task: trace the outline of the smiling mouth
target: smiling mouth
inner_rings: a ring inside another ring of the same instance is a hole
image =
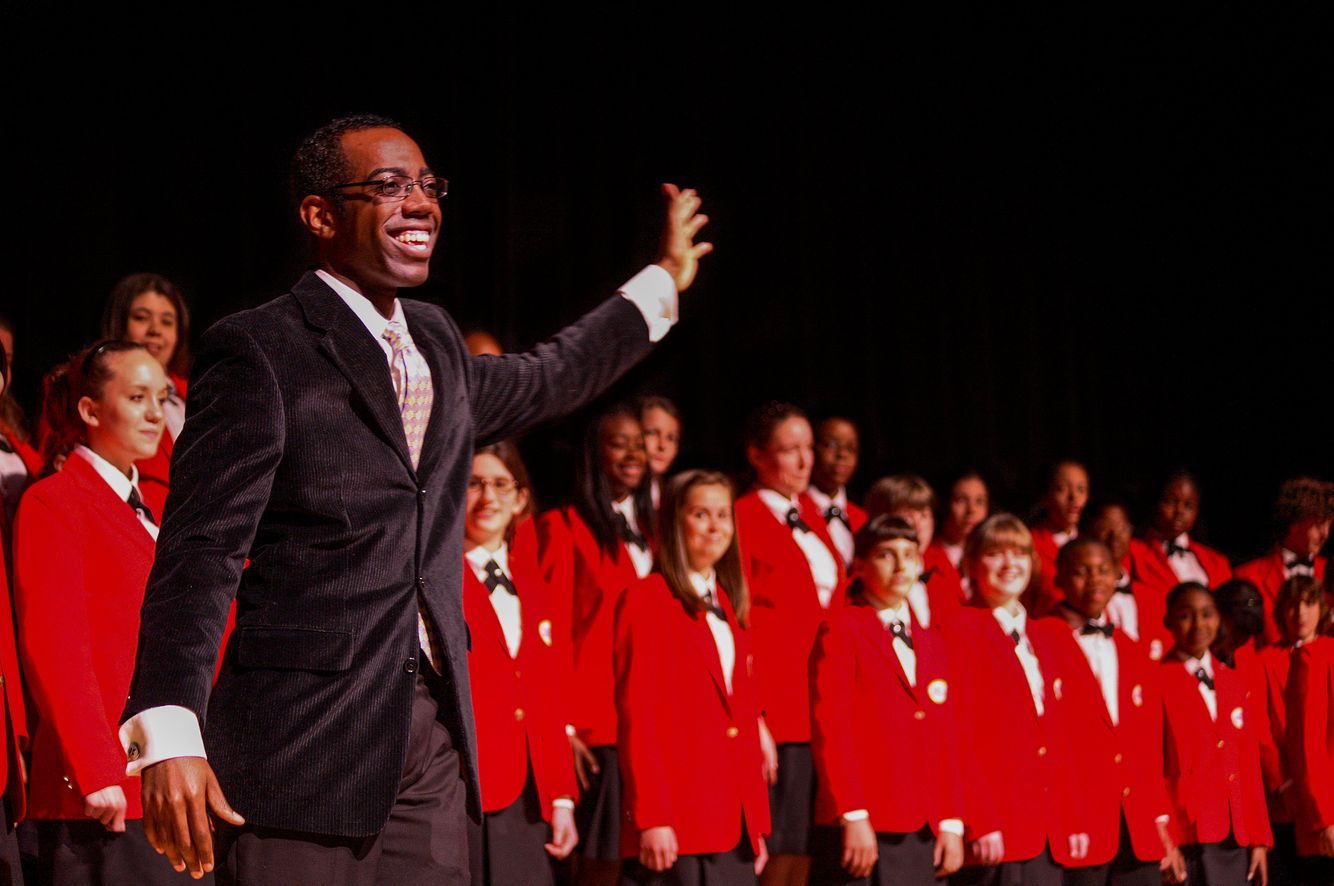
[[[423,230],[408,230],[401,232],[394,236],[395,240],[405,246],[411,251],[424,253],[429,250],[431,242],[431,233]]]

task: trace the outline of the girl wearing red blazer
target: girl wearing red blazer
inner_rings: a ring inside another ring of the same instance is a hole
[[[814,789],[811,757],[808,659],[820,622],[837,600],[843,568],[820,511],[803,491],[808,487],[813,460],[813,434],[805,414],[795,405],[774,402],[751,414],[746,432],[747,457],[757,476],[755,487],[736,501],[736,524],[743,571],[752,602],[752,629],[764,724],[760,733],[765,752],[773,830],[769,845],[772,856],[763,876],[764,884],[805,884],[809,865],[807,850]]]
[[[180,289],[169,279],[155,273],[136,273],[122,279],[111,292],[103,316],[102,333],[105,338],[122,339],[143,345],[167,373],[169,384],[169,397],[165,407],[164,431],[158,450],[151,456],[138,462],[141,493],[145,502],[159,519],[163,514],[169,486],[170,463],[174,442],[184,424],[189,359],[189,312]]]
[[[1040,634],[1029,630],[1028,614],[1019,601],[1031,582],[1035,561],[1029,529],[1015,515],[994,514],[971,534],[965,555],[965,570],[974,592],[972,604],[962,608],[942,627],[952,671],[964,678],[956,693],[962,736],[971,736],[971,745],[960,752],[969,775],[965,796],[966,864],[950,881],[956,884],[1059,884],[1063,875],[1056,856],[1079,861],[1087,855],[1089,837],[1073,789],[1078,780],[1072,757],[1062,687],[1055,675],[1054,655]]]
[[[577,497],[574,504],[542,515],[537,525],[543,577],[553,592],[553,628],[569,651],[562,656],[570,689],[567,709],[576,773],[582,793],[575,814],[581,839],[577,862],[577,881],[584,886],[617,882],[621,856],[621,788],[616,749],[617,725],[612,651],[614,612],[625,589],[652,569],[653,508],[649,499],[646,452],[637,409],[620,404],[590,425],[576,471]]]
[[[1042,500],[1042,521],[1031,527],[1034,547],[1039,563],[1036,579],[1024,604],[1031,615],[1036,619],[1050,614],[1063,597],[1056,583],[1058,552],[1065,543],[1078,536],[1080,520],[1089,499],[1089,478],[1086,468],[1078,461],[1064,461],[1057,464],[1049,475],[1047,487]]]
[[[847,486],[857,469],[860,447],[859,433],[853,422],[846,418],[836,416],[824,419],[815,430],[815,444],[811,480],[807,493],[821,511],[831,538],[846,567],[851,567],[855,547],[854,536],[867,521],[866,511],[848,499]]]
[[[1154,513],[1153,523],[1142,538],[1132,540],[1130,550],[1131,572],[1137,606],[1141,638],[1151,659],[1160,660],[1173,641],[1170,631],[1165,627],[1166,598],[1169,591],[1181,582],[1196,581],[1208,588],[1215,588],[1233,576],[1226,556],[1189,537],[1198,519],[1200,504],[1198,485],[1192,474],[1180,472],[1171,476],[1164,485]]]
[[[141,345],[105,340],[55,371],[48,386],[47,414],[55,418],[50,429],[59,452],[69,451],[61,471],[34,484],[23,497],[15,529],[15,596],[21,654],[38,722],[33,741],[27,816],[38,820],[43,881],[58,884],[99,882],[176,883],[176,874],[159,859],[144,835],[138,781],[126,777],[126,756],[118,736],[118,720],[129,686],[135,655],[141,601],[154,554],[156,526],[140,499],[135,462],[155,453],[163,429],[168,383],[160,365]]]
[[[1166,625],[1173,635],[1173,645],[1158,665],[1164,715],[1164,761],[1174,836],[1186,857],[1187,883],[1211,886],[1249,882],[1259,886],[1267,884],[1267,848],[1272,842],[1261,777],[1259,747],[1245,685],[1234,671],[1210,653],[1221,620],[1210,591],[1200,583],[1185,582],[1172,589],[1167,598]]]
[[[913,620],[906,596],[920,575],[922,561],[915,531],[905,519],[882,514],[858,533],[853,581],[849,587],[850,605],[831,614],[820,630],[810,664],[811,680],[812,752],[818,776],[812,845],[812,882],[824,884],[917,884],[933,886],[937,877],[952,874],[962,864],[963,801],[951,674],[940,632],[921,629]]]
[[[939,547],[956,571],[961,568],[964,546],[969,535],[988,515],[990,509],[989,490],[982,476],[977,471],[968,471],[952,483],[940,525],[940,530],[928,547]]]
[[[656,572],[624,594],[617,611],[615,653],[620,764],[624,783],[623,884],[754,884],[767,859],[765,840],[770,823],[759,736],[759,702],[746,623],[749,604],[734,533],[732,489],[725,475],[693,469],[670,479],[663,493],[660,555]]]
[[[505,441],[476,451],[466,501],[463,606],[472,641],[469,670],[478,740],[478,765],[483,807],[483,870],[486,884],[554,884],[547,854],[560,860],[568,855],[577,841],[573,813],[576,786],[558,685],[562,672],[552,646],[556,638],[548,611],[549,593],[529,552],[512,546],[515,524],[530,503],[526,470],[515,446]]]

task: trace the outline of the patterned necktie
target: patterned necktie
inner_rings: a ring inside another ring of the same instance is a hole
[[[390,321],[383,333],[383,338],[389,343],[392,350],[390,369],[413,468],[418,467],[433,400],[433,392],[429,369],[408,336],[407,331],[398,321]]]

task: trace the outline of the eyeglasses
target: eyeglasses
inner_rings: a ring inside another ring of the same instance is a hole
[[[430,176],[415,180],[405,175],[392,175],[384,178],[333,185],[330,190],[358,187],[374,187],[374,195],[390,200],[401,200],[406,198],[415,187],[420,187],[426,197],[433,200],[439,200],[448,194],[448,179]]]
[[[488,486],[493,489],[497,497],[507,497],[515,494],[519,487],[518,483],[512,479],[501,477],[490,479],[475,476],[470,478],[468,485],[468,492],[474,494],[482,495]]]

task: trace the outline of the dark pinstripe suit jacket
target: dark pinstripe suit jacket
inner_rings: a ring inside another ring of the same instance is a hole
[[[348,836],[376,833],[386,821],[397,792],[407,745],[418,645],[416,622],[419,594],[444,643],[449,694],[441,708],[461,746],[472,814],[479,814],[474,735],[466,658],[469,641],[461,604],[462,516],[473,447],[512,435],[577,407],[601,391],[651,348],[642,314],[622,297],[612,297],[547,343],[519,356],[471,357],[451,319],[436,306],[403,300],[411,335],[432,370],[434,403],[419,467],[413,470],[384,353],[341,299],[312,272],[283,297],[220,321],[204,335],[190,389],[187,423],[175,447],[170,498],[144,603],[134,678],[123,719],[159,705],[182,705],[200,716],[210,760],[231,803],[254,825]],[[237,601],[236,622],[215,688],[211,686],[217,648],[233,595]]]

